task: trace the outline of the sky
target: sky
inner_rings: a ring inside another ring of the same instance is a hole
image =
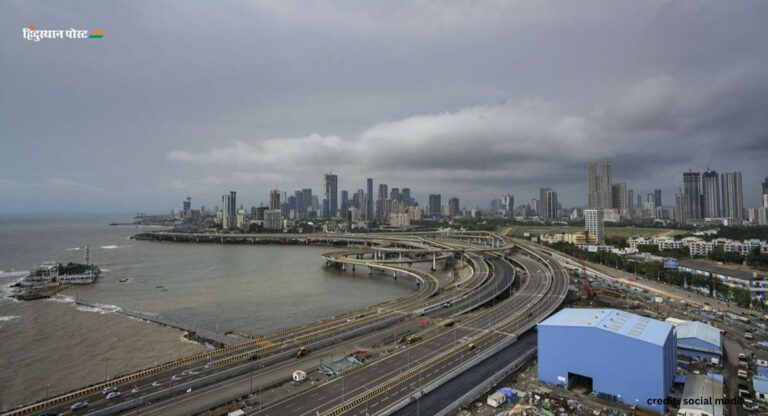
[[[588,162],[612,163],[615,182],[626,182],[637,196],[661,187],[665,205],[671,205],[686,170],[742,171],[745,207],[759,206],[761,183],[768,175],[768,6],[765,1],[335,1],[130,1],[4,0],[0,10],[0,213],[41,213],[168,212],[190,194],[194,206],[220,204],[221,195],[233,189],[246,207],[268,201],[268,191],[276,187],[289,193],[306,186],[321,194],[324,172],[339,174],[339,190],[365,189],[365,177],[392,187],[408,187],[422,203],[430,192],[459,197],[463,207],[486,207],[490,200],[511,192],[519,205],[538,195],[538,187],[552,187],[565,207],[586,205],[586,166]],[[105,29],[104,39],[45,39],[37,43],[23,38],[22,28],[31,25],[39,29]]]

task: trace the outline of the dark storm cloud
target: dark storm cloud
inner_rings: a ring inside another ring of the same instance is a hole
[[[475,206],[508,191],[521,201],[535,196],[538,186],[553,186],[566,206],[584,204],[586,162],[612,162],[615,178],[641,194],[661,186],[668,204],[684,170],[711,168],[743,171],[746,204],[755,206],[768,157],[768,57],[761,42],[767,36],[768,5],[762,2],[463,2],[326,2],[265,1],[214,3],[183,1],[143,2],[9,2],[1,3],[0,73],[5,81],[0,100],[3,151],[0,155],[0,212],[50,211],[51,200],[67,211],[167,210],[189,192],[197,203],[215,204],[220,194],[235,188],[246,205],[265,200],[269,188],[321,187],[323,172],[339,173],[341,189],[361,189],[367,176],[397,186],[411,186],[420,197],[433,191],[462,197],[462,205]],[[21,40],[21,27],[32,24],[42,28],[106,28],[108,35],[97,43],[61,41],[32,42]]]

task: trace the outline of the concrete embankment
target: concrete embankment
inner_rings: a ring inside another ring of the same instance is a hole
[[[204,329],[197,329],[193,330],[163,319],[157,316],[151,315],[145,313],[116,308],[115,312],[119,314],[151,323],[180,330],[185,333],[185,337],[191,341],[197,342],[204,345],[208,344],[214,347],[219,348],[228,345],[237,343],[238,340]],[[101,306],[85,302],[80,300],[75,300],[76,305],[99,309]]]

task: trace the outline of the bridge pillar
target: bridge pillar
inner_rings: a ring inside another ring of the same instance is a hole
[[[355,266],[356,265],[352,264],[352,271],[355,272]]]
[[[344,263],[342,263],[341,266],[342,271],[346,271],[346,264]]]
[[[368,269],[368,274],[371,275],[372,275],[372,270],[373,270],[370,266]]]
[[[436,271],[436,253],[433,253],[432,260],[432,266],[431,270],[434,271]]]

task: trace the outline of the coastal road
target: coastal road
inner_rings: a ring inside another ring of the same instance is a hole
[[[300,415],[331,414],[375,414],[390,409],[414,396],[420,396],[425,387],[445,377],[449,377],[451,373],[487,353],[516,340],[517,331],[528,329],[545,316],[551,313],[563,300],[567,291],[567,275],[554,263],[553,274],[541,260],[534,260],[525,255],[515,255],[514,259],[528,271],[528,279],[512,297],[441,334],[425,340],[344,376],[252,413],[262,415],[278,415],[291,414]],[[512,266],[500,259],[493,259],[494,269],[512,273]]]

